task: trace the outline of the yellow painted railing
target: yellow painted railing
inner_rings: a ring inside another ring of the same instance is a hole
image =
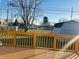
[[[45,34],[40,33],[36,33],[26,32],[18,32],[14,31],[0,30],[0,41],[2,41],[3,45],[4,47],[4,45],[8,46],[12,46],[25,47],[38,48],[44,48],[48,49],[61,50],[63,47],[64,49],[64,45],[65,47],[68,43],[69,42],[76,36],[71,36],[62,34],[62,35],[57,34],[43,33]],[[68,50],[73,51],[79,51],[79,40],[78,40],[73,43],[67,48],[66,47],[67,52]]]

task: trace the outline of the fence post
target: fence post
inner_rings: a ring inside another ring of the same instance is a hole
[[[56,49],[56,34],[54,34],[54,44],[53,45],[55,51]]]
[[[16,32],[13,32],[14,36],[14,40],[13,45],[15,48],[16,44]]]
[[[34,37],[33,46],[34,50],[36,47],[36,33],[34,33]]]

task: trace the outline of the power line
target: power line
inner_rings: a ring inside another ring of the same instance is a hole
[[[51,13],[51,11],[58,12],[71,12],[71,9],[67,9],[61,8],[43,8],[42,10],[46,11],[50,11]],[[78,13],[79,11],[79,9],[74,9],[74,11],[72,12]]]
[[[71,10],[64,10],[60,9],[62,10],[56,9],[46,9],[48,10],[43,10],[45,11],[54,12],[52,11],[57,12],[71,12]],[[74,10],[73,12],[78,13],[79,13],[79,11]]]
[[[69,14],[70,16],[71,12],[67,13],[68,12],[45,12],[45,11],[41,13],[46,14],[61,14],[68,15]],[[79,15],[79,13],[74,13],[74,15]]]

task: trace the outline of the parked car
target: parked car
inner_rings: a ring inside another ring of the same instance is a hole
[[[3,44],[1,40],[0,42],[0,46],[4,45]]]

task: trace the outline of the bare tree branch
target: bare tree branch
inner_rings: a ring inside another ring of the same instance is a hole
[[[40,3],[41,4],[40,0],[15,0],[13,1],[17,1],[17,3],[13,2],[14,6],[15,4],[16,9],[19,13],[19,14],[23,20],[25,25],[26,25],[26,28],[25,29],[31,28],[30,27],[33,23],[35,19],[36,12],[39,7]],[[16,6],[17,6],[17,7],[16,8]]]

